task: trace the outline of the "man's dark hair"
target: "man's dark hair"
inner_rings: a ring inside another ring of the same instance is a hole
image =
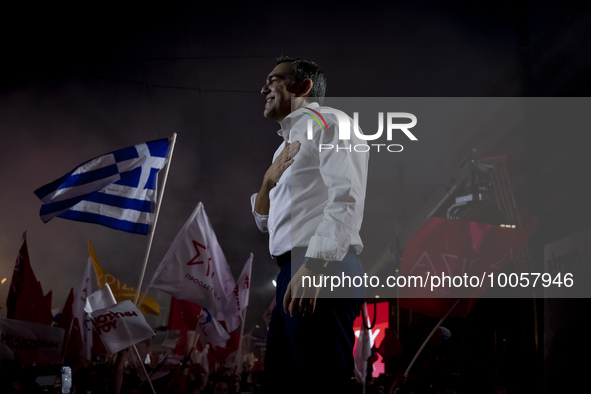
[[[286,56],[281,56],[276,59],[276,64],[285,63],[291,63],[291,70],[290,75],[295,79],[295,83],[298,83],[309,77],[313,81],[313,86],[308,96],[322,98],[325,96],[326,86],[326,78],[324,74],[317,64],[307,59],[299,58],[293,58]]]

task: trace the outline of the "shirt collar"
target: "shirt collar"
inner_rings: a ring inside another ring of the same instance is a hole
[[[284,138],[285,141],[288,141],[291,127],[300,117],[304,115],[307,110],[306,108],[316,108],[320,106],[317,102],[313,102],[308,104],[304,107],[302,107],[292,112],[281,121],[281,129],[277,133]]]

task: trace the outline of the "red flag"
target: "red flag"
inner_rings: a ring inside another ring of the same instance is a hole
[[[183,331],[197,331],[205,341],[210,342],[213,346],[225,343],[228,338],[228,334],[226,330],[227,322],[219,322],[205,310],[198,305],[189,301],[176,299],[175,297],[171,297],[171,303],[169,315],[168,329],[177,329]]]
[[[452,311],[450,316],[465,317],[490,285],[490,275],[495,276],[503,271],[506,266],[513,258],[513,249],[524,246],[539,224],[535,216],[522,228],[508,228],[469,221],[434,218],[428,219],[409,240],[405,246],[402,258],[400,277],[409,278],[419,276],[423,278],[426,287],[415,285],[400,286],[400,306],[436,318],[442,318],[460,298],[459,304]]]
[[[213,358],[218,365],[223,366],[225,362],[231,354],[237,351],[239,346],[239,340],[240,334],[238,329],[237,329],[229,333],[229,337],[226,342],[226,346],[213,346],[213,352],[211,352],[214,357]],[[226,326],[225,322],[220,322],[225,328]]]
[[[72,311],[72,307],[74,299],[74,292],[72,287],[61,312],[59,321],[57,326],[66,330],[66,338],[68,335],[69,330],[72,320],[73,316]]]
[[[181,300],[174,297],[171,297],[170,309],[168,323],[168,329],[186,331],[191,331],[196,330],[202,307],[193,302],[185,300]]]
[[[80,326],[76,317],[74,317],[69,335],[64,341],[64,364],[70,366],[73,372],[75,372],[84,365],[84,345],[82,339],[82,334],[80,330]]]
[[[72,368],[72,371],[76,371],[81,365],[83,353],[83,344],[80,329],[77,318],[73,316],[74,291],[72,287],[71,289],[64,306],[62,310],[60,319],[57,326],[65,330],[64,340],[63,355],[64,363]]]
[[[187,331],[183,330],[181,330],[180,335],[176,343],[175,348],[172,354],[185,356],[186,353],[189,346],[188,343],[188,338]]]
[[[52,290],[50,290],[44,297],[45,304],[47,308],[53,316],[52,309]],[[41,290],[41,294],[42,292],[41,288],[42,290],[41,284],[42,283],[38,282],[39,289]]]
[[[26,231],[22,238],[22,244],[14,268],[12,280],[7,299],[7,317],[10,318],[30,322],[50,325],[53,321],[53,315],[51,311],[51,291],[44,297],[40,283],[37,281],[30,264],[26,240]]]

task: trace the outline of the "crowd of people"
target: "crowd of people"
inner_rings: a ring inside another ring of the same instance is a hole
[[[151,377],[151,386],[145,378],[146,374],[129,348],[116,354],[97,358],[72,372],[71,393],[94,394],[141,394],[145,393],[172,394],[239,394],[243,393],[258,394],[263,392],[264,380],[264,371],[262,367],[262,360],[257,360],[253,363],[244,362],[243,369],[239,374],[236,368],[222,367],[210,374],[202,364],[193,362],[188,358],[171,357],[167,360],[160,356],[160,362],[144,364],[145,370]],[[61,364],[34,365],[22,366],[8,360],[3,360],[0,370],[0,393],[62,393],[62,385]],[[387,394],[393,380],[389,374],[383,374],[378,378],[369,379],[365,393]],[[360,394],[364,391],[361,383],[356,383]]]
[[[134,361],[129,349],[103,359],[98,358],[73,372],[70,393],[95,394],[139,394],[155,392],[159,394],[239,394],[243,393],[258,394],[263,392],[264,382],[264,370],[257,364],[239,374],[235,369],[223,367],[212,373],[207,373],[206,369],[199,364],[183,360],[175,365],[166,363],[161,366],[145,364],[147,371],[152,377],[151,386],[145,378],[145,372]],[[61,365],[34,365],[25,367],[6,361],[2,363],[0,393],[62,393]],[[365,390],[365,394],[388,394],[394,380],[390,374],[383,374],[376,378],[369,378]],[[355,381],[359,394],[364,392],[362,384]]]
[[[194,350],[188,356],[178,355],[144,342],[140,348],[142,362],[131,347],[115,354],[97,357],[72,368],[72,381],[70,393],[95,394],[109,393],[120,394],[142,394],[146,393],[171,394],[259,394],[265,392],[264,352],[257,353],[261,356],[256,359],[253,352],[243,355],[243,362],[240,370],[231,362],[221,365],[205,365],[203,359],[199,360]],[[476,393],[496,394],[505,393],[504,388],[484,381],[474,382],[462,373],[461,360],[455,359],[456,353],[445,351],[445,347],[438,346],[438,351],[428,350],[408,377],[386,372],[373,377],[371,367],[365,385],[355,379],[351,381],[355,394],[418,394],[422,393],[437,394]],[[61,364],[31,365],[23,366],[5,358],[0,365],[0,393],[62,393]],[[147,373],[151,380],[146,380]]]
[[[242,372],[238,373],[237,368],[221,367],[209,374],[208,368],[199,363],[193,362],[190,357],[168,356],[164,354],[156,355],[153,363],[150,357],[140,362],[134,355],[132,347],[112,355],[98,356],[72,371],[72,380],[70,393],[97,394],[101,393],[118,394],[134,393],[199,394],[218,394],[259,393],[262,385],[262,370],[256,362],[253,366],[246,365]],[[29,365],[25,366],[10,360],[3,360],[0,369],[0,393],[62,393],[62,364]],[[150,375],[150,380],[145,378]]]
[[[231,357],[223,364],[210,364],[199,350],[189,350],[188,354],[178,353],[148,340],[138,344],[138,353],[131,347],[114,354],[94,357],[92,361],[86,361],[81,364],[72,366],[72,381],[70,393],[95,394],[109,393],[120,394],[142,394],[146,393],[171,394],[259,394],[265,392],[264,348],[256,348],[254,352],[243,354],[241,369],[237,368]],[[448,368],[454,363],[449,352],[443,352],[444,348],[439,345],[437,352],[428,351],[424,358],[417,365],[412,374],[407,377],[390,373],[382,373],[372,378],[372,366],[368,365],[368,376],[365,385],[355,379],[351,382],[356,394],[432,393],[451,394],[465,392],[473,392],[453,383],[454,372]],[[24,366],[5,358],[0,365],[0,393],[62,393],[62,385],[61,364],[32,365]],[[372,363],[375,359],[369,358],[368,363]],[[486,393],[496,393],[492,389]],[[440,373],[433,374],[434,369]],[[145,379],[148,374],[150,380]],[[443,368],[442,363],[448,366]]]

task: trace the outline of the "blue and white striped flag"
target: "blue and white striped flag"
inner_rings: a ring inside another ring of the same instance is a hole
[[[36,190],[35,194],[45,203],[41,206],[40,215],[43,221],[47,222],[55,217],[100,224],[109,227],[133,233],[148,234],[154,221],[154,210],[157,197],[157,172],[165,166],[170,143],[168,139],[162,139],[132,146],[97,157],[82,164],[59,179]]]

